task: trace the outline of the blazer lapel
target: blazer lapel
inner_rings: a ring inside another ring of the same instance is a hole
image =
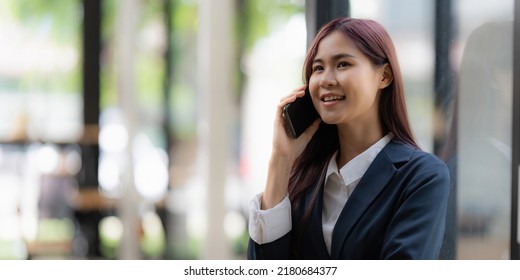
[[[404,161],[408,161],[413,151],[411,147],[391,141],[378,155],[363,176],[351,195],[344,207],[337,221],[333,232],[331,250],[331,259],[339,259],[342,247],[349,233],[371,203],[385,187],[395,174],[397,170],[395,166],[399,163]]]
[[[308,221],[307,229],[309,234],[311,244],[314,248],[318,255],[318,259],[330,259],[325,243],[323,235],[322,220],[323,193],[323,186],[320,186],[320,188],[317,200],[312,211],[311,216]],[[308,206],[308,204],[312,198],[312,194],[308,194],[306,201],[306,209]]]

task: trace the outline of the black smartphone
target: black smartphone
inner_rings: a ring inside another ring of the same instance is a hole
[[[286,128],[290,133],[293,138],[298,138],[319,116],[319,115],[314,106],[311,98],[310,93],[307,86],[304,96],[285,106],[283,110],[283,113],[286,124]]]

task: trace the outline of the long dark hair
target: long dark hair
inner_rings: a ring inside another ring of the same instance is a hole
[[[393,75],[393,82],[381,91],[379,110],[382,124],[385,134],[391,132],[394,136],[393,140],[419,148],[413,136],[408,120],[404,94],[402,78],[395,50],[391,39],[383,26],[372,20],[345,18],[338,18],[323,26],[314,39],[305,59],[303,72],[305,84],[308,84],[312,71],[312,64],[317,52],[318,47],[322,39],[335,31],[339,31],[354,42],[357,48],[372,61],[376,67],[381,67],[387,63],[390,67]],[[309,217],[318,196],[319,190],[325,180],[326,166],[334,153],[339,147],[338,133],[336,125],[330,125],[322,123],[314,136],[293,166],[288,188],[294,214],[300,205],[303,197],[308,191],[315,189],[309,206],[305,211],[299,226],[304,226]]]

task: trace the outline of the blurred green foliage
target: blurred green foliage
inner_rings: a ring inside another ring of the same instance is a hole
[[[245,50],[249,49],[256,43],[258,39],[269,34],[278,24],[286,21],[291,16],[297,13],[304,12],[304,0],[237,0],[237,5],[238,19],[237,24],[239,37],[237,38],[244,41]]]
[[[62,219],[49,218],[45,219],[41,219],[39,222],[37,235],[36,240],[40,242],[58,242],[71,241],[73,237],[74,233],[74,227],[73,222],[69,219]]]
[[[38,30],[48,29],[50,34],[56,42],[61,43],[68,44],[72,42],[77,44],[81,38],[78,33],[82,17],[82,6],[80,0],[69,0],[65,1],[61,0],[9,0],[7,4],[13,15],[17,19],[26,27],[31,29]]]
[[[72,71],[62,71],[51,73],[45,73],[35,70],[29,71],[16,78],[16,81],[10,80],[7,84],[10,88],[20,92],[65,93],[72,93],[79,94],[81,90],[81,46],[82,32],[81,28],[82,20],[82,6],[79,0],[10,0],[3,3],[3,7],[7,9],[10,19],[33,37],[44,41],[48,47],[57,48],[72,48],[77,50],[76,52],[78,61]]]

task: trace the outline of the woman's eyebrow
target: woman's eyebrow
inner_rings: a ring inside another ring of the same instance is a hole
[[[355,58],[355,56],[347,53],[339,53],[335,55],[330,58],[334,61],[336,61],[345,58]],[[323,59],[319,58],[313,60],[313,63],[323,63]]]
[[[339,60],[345,58],[355,58],[355,56],[347,53],[339,53],[341,54],[337,54],[332,57],[333,60]]]

